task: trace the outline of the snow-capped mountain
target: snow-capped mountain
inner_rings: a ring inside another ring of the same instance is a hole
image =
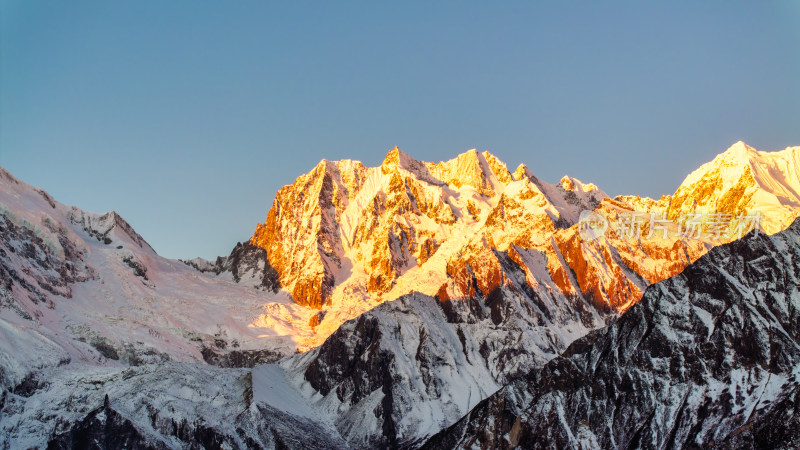
[[[5,338],[0,343],[5,361],[0,368],[0,381],[5,388],[19,383],[34,368],[71,361],[101,366],[134,365],[171,360],[194,362],[215,359],[231,364],[273,360],[296,351],[295,337],[303,331],[312,333],[306,322],[314,312],[294,303],[290,296],[278,289],[276,277],[263,256],[264,251],[246,244],[237,246],[229,257],[220,259],[208,276],[180,262],[160,257],[130,225],[116,213],[96,214],[60,204],[45,192],[18,180],[0,168],[0,273],[2,280],[0,287],[0,327]]]
[[[771,152],[759,151],[739,141],[710,161],[688,175],[674,194],[644,207],[644,209],[664,211],[670,220],[684,224],[698,214],[721,214],[733,219],[741,215],[758,215],[761,229],[768,233],[774,233],[788,227],[800,214],[800,146],[789,147],[781,151]]]
[[[670,221],[670,203],[684,190],[658,201],[632,196],[612,199],[596,187],[567,176],[554,185],[539,180],[522,164],[513,173],[491,153],[470,151],[443,163],[418,162],[395,147],[379,167],[368,168],[355,161],[325,161],[278,192],[264,224],[258,225],[252,238],[213,262],[198,259],[178,261],[161,258],[117,213],[96,214],[60,204],[49,195],[0,170],[0,273],[2,277],[0,316],[0,382],[0,434],[15,446],[74,446],[88,438],[109,446],[177,447],[194,446],[263,447],[413,447],[455,422],[498,388],[543,366],[577,339],[612,322],[638,302],[647,286],[677,274],[715,245],[731,240],[731,236],[686,235],[680,214]],[[763,174],[757,188],[781,198],[793,188],[787,177],[759,167],[771,154],[762,153],[749,170]],[[582,214],[589,210],[610,226],[607,233],[587,239]],[[639,213],[659,215],[658,221],[624,224]],[[703,205],[724,204],[715,198],[732,195],[729,187],[716,191]],[[752,195],[746,211],[757,210],[766,194]],[[314,442],[300,439],[307,433],[316,433]]]
[[[611,326],[594,332],[573,343],[564,354],[505,387],[482,402],[464,418],[426,443],[427,448],[699,448],[797,448],[800,444],[800,310],[800,219],[787,230],[772,236],[751,234],[740,240],[713,249],[679,275],[649,287],[641,300]]]
[[[379,167],[367,168],[357,161],[321,161],[314,169],[279,191],[265,223],[258,226],[249,243],[266,250],[270,265],[276,269],[280,283],[299,304],[321,309],[313,320],[316,336],[305,343],[314,348],[346,321],[381,303],[414,292],[451,299],[485,296],[511,279],[505,267],[524,272],[527,284],[546,289],[552,296],[582,299],[598,311],[600,321],[584,323],[591,328],[636,302],[647,285],[677,273],[718,241],[711,239],[684,239],[675,235],[635,239],[605,238],[589,243],[580,238],[579,221],[581,211],[596,209],[611,220],[636,208],[624,199],[613,200],[597,187],[566,176],[558,184],[543,183],[521,164],[512,174],[504,163],[490,153],[472,150],[444,163],[419,162],[395,147]]]

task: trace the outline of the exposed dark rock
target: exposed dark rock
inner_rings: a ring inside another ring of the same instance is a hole
[[[91,412],[83,419],[68,430],[53,437],[48,443],[47,450],[88,449],[95,449],[102,450],[114,448],[141,449],[164,449],[169,448],[165,443],[149,438],[143,433],[129,420],[123,417],[112,408],[108,397],[106,394],[104,404]]]
[[[125,263],[133,270],[135,275],[144,279],[144,280],[148,280],[146,273],[148,269],[144,265],[140,263],[132,256],[126,256],[121,260]]]
[[[119,358],[119,354],[117,350],[111,341],[106,338],[102,337],[96,337],[91,340],[90,344],[102,355],[107,359],[118,360]]]
[[[238,242],[228,257],[218,257],[213,264],[203,261],[203,266],[192,260],[182,262],[204,272],[211,272],[218,275],[224,272],[230,272],[235,282],[241,282],[244,277],[252,278],[255,282],[255,288],[276,292],[281,288],[277,272],[270,264],[265,250],[248,242]]]
[[[34,373],[30,373],[17,385],[10,391],[14,394],[19,395],[25,397],[29,397],[40,388],[40,384]],[[1,380],[4,377],[0,377]]]
[[[220,367],[237,368],[251,368],[259,364],[267,364],[275,362],[286,355],[266,349],[262,350],[240,350],[222,351],[216,350],[210,347],[203,347],[201,353],[205,361],[209,364]]]
[[[40,194],[47,202],[51,207],[51,208],[55,209],[56,205],[55,200],[45,191],[41,189],[36,189],[36,192]]]
[[[386,356],[381,356],[380,341],[382,335],[376,319],[372,317],[361,316],[354,322],[352,330],[341,328],[322,344],[317,357],[305,370],[305,379],[310,382],[311,386],[324,395],[335,389],[340,400],[348,398],[354,403],[359,401],[375,390],[383,387],[384,380],[382,364],[386,361]]]
[[[800,219],[787,230],[772,237],[749,235],[738,241],[713,249],[680,275],[649,287],[643,298],[615,323],[574,342],[562,355],[503,388],[477,405],[466,417],[427,441],[425,448],[573,448],[585,446],[603,448],[797,448],[800,436],[800,305]]]
[[[9,214],[1,214],[0,219],[0,255],[0,277],[6,290],[11,291],[16,284],[24,291],[29,292],[31,301],[36,304],[48,302],[46,293],[68,298],[72,296],[71,283],[86,281],[93,276],[93,270],[87,266],[83,260],[83,255],[66,235],[67,231],[59,228],[45,221],[44,226],[52,229],[57,235],[64,254],[59,256],[56,243],[44,240],[35,226],[24,221],[19,221]],[[17,308],[23,317],[28,314],[21,309]]]

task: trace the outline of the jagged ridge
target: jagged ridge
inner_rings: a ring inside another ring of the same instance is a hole
[[[562,355],[483,401],[461,421],[431,439],[425,448],[548,448],[552,446],[594,448],[681,448],[720,445],[724,448],[757,446],[767,448],[794,447],[800,444],[798,398],[800,390],[800,271],[800,219],[787,230],[771,237],[749,235],[741,240],[714,249],[679,275],[648,288],[643,299],[612,325],[576,341]]]

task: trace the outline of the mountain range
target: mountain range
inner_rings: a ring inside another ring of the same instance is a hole
[[[673,194],[657,200],[635,196],[610,197],[597,187],[566,176],[554,185],[540,180],[523,164],[512,171],[491,153],[472,150],[443,163],[420,162],[394,147],[379,167],[368,168],[356,161],[325,161],[278,192],[264,223],[256,225],[253,236],[216,261],[162,259],[118,213],[95,214],[64,205],[0,168],[0,389],[0,433],[7,447],[101,447],[164,448],[203,447],[321,448],[452,447],[578,446],[597,447],[689,447],[715,441],[737,446],[758,440],[790,447],[798,435],[766,426],[777,417],[796,423],[798,362],[797,225],[790,226],[800,214],[800,147],[762,153],[740,142],[690,174]],[[606,227],[600,235],[586,236],[588,213]]]

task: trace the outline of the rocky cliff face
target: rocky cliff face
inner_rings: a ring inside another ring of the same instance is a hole
[[[479,404],[467,416],[426,443],[427,448],[569,448],[697,448],[717,445],[726,448],[795,448],[800,442],[798,404],[800,373],[800,219],[787,230],[773,236],[752,236],[714,249],[677,276],[649,287],[642,300],[612,325],[576,341],[562,355],[512,383]]]
[[[341,324],[382,302],[413,292],[450,299],[484,296],[507,282],[510,276],[505,269],[526,272],[529,285],[544,284],[558,291],[557,295],[580,298],[607,315],[618,314],[637,301],[648,284],[676,274],[718,241],[707,237],[688,239],[673,235],[626,239],[610,234],[592,243],[580,238],[580,212],[594,209],[610,221],[635,210],[641,201],[637,198],[611,199],[597,187],[566,176],[557,185],[540,181],[523,164],[512,173],[504,163],[488,152],[469,151],[449,161],[437,163],[419,162],[396,148],[389,152],[380,167],[368,168],[353,161],[321,162],[315,169],[279,191],[265,224],[259,225],[250,243],[266,250],[270,265],[276,270],[281,285],[290,292],[297,303],[323,310],[314,323],[316,338],[303,341],[308,348],[318,345]]]
[[[556,297],[545,288],[533,289],[524,284],[524,273],[512,270],[510,284],[499,286],[485,296],[480,295],[458,300],[433,297],[418,293],[387,302],[344,324],[319,347],[281,362],[299,391],[319,393],[311,399],[313,407],[333,417],[337,430],[354,448],[413,446],[464,414],[478,401],[496,390],[505,382],[543,364],[564,349],[567,343],[604,323],[600,314],[582,300]]]
[[[275,292],[281,288],[277,273],[274,268],[270,265],[266,251],[262,248],[255,246],[249,242],[240,243],[236,244],[228,257],[219,257],[212,263],[201,258],[183,261],[186,264],[202,272],[217,274],[229,273],[234,281],[245,285],[250,285],[258,289]]]
[[[258,226],[250,242],[266,250],[270,263],[277,271],[281,284],[289,291],[299,304],[320,308],[330,297],[334,282],[334,275],[342,266],[341,258],[343,251],[339,228],[342,213],[350,200],[354,197],[363,184],[366,170],[360,162],[349,161],[333,162],[323,160],[309,173],[298,178],[293,185],[283,187],[277,194],[265,224]]]

